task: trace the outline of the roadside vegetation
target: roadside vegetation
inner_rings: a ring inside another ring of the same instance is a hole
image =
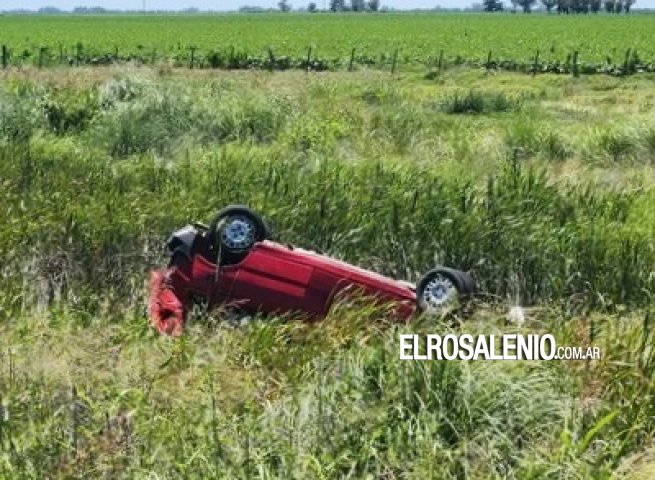
[[[0,478],[318,478],[651,478],[655,468],[652,331],[655,283],[654,84],[650,76],[573,78],[551,75],[529,77],[461,69],[428,79],[420,72],[395,76],[373,71],[312,74],[297,72],[220,72],[114,67],[8,71],[0,88],[0,384]],[[357,302],[338,306],[326,322],[314,326],[288,319],[256,319],[237,328],[218,313],[195,312],[187,335],[176,341],[153,334],[144,315],[146,272],[165,261],[163,242],[172,229],[194,220],[204,221],[227,203],[246,203],[264,214],[281,240],[316,249],[392,276],[413,280],[438,262],[473,271],[483,291],[472,317],[449,321],[425,318],[409,326],[392,325],[385,312]],[[401,362],[398,358],[399,332],[553,333],[561,345],[600,346],[603,359],[592,362]],[[505,319],[508,308],[525,307],[526,323],[517,326]]]

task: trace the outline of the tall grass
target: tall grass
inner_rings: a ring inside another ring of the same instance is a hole
[[[549,172],[585,155],[607,168],[631,160],[648,146],[637,130],[628,151],[592,139],[585,124],[557,130],[527,97],[518,116],[485,107],[474,115],[454,115],[433,107],[434,91],[423,94],[408,87],[342,84],[330,79],[297,92],[274,77],[258,78],[246,86],[224,79],[193,83],[161,79],[113,79],[98,87],[58,89],[11,81],[0,92],[0,353],[0,478],[557,478],[611,478],[612,472],[635,469],[633,458],[653,440],[652,313],[655,261],[653,191],[644,179],[622,190],[597,185],[583,178],[556,182]],[[243,202],[262,212],[281,240],[324,252],[392,276],[413,280],[438,262],[474,272],[482,292],[478,311],[464,323],[447,324],[425,317],[408,326],[393,325],[385,311],[356,301],[338,306],[320,325],[306,325],[287,318],[256,318],[234,329],[220,312],[194,314],[184,337],[175,341],[155,336],[144,317],[144,283],[149,269],[165,262],[163,243],[171,230],[193,220],[207,221],[220,206]],[[601,346],[601,361],[560,363],[498,362],[400,362],[399,333],[462,333],[550,332],[564,345]],[[493,304],[535,304],[524,328],[509,326]],[[481,135],[489,135],[499,158],[475,159]],[[435,144],[445,147],[439,158],[415,158],[416,152],[429,153]]]
[[[135,310],[113,325],[92,324],[80,331],[75,311],[51,310],[48,314],[20,318],[2,337],[2,422],[0,474],[7,478],[91,476],[98,478],[156,475],[168,478],[208,477],[231,478],[361,478],[368,475],[395,478],[488,478],[508,476],[518,478],[607,478],[627,452],[634,451],[654,434],[649,402],[642,400],[651,394],[649,329],[639,317],[619,318],[593,326],[594,343],[602,347],[605,357],[599,362],[548,363],[544,362],[406,362],[398,360],[399,333],[453,333],[451,325],[418,322],[413,328],[392,326],[384,321],[384,313],[369,306],[342,306],[318,326],[256,320],[242,327],[192,325],[185,338],[173,342],[155,338]],[[562,321],[552,311],[545,314],[560,342],[580,342],[589,327],[584,321]],[[463,329],[470,333],[501,333],[496,318],[473,317]]]
[[[280,158],[270,150],[226,146],[219,152],[189,153],[171,164],[159,164],[149,155],[125,164],[98,161],[73,151],[55,160],[46,153],[4,149],[1,160],[9,187],[4,192],[4,202],[8,206],[2,226],[3,252],[7,260],[2,281],[4,289],[18,288],[23,271],[28,278],[45,278],[73,294],[79,287],[100,298],[113,291],[122,296],[132,291],[130,279],[140,279],[146,270],[161,260],[161,243],[172,229],[192,220],[207,220],[220,205],[245,202],[263,213],[273,223],[281,239],[317,249],[393,276],[415,279],[438,262],[473,271],[485,293],[492,295],[517,295],[524,303],[584,296],[588,306],[604,307],[622,303],[648,305],[653,287],[651,268],[655,261],[652,240],[647,232],[628,221],[642,192],[595,191],[579,184],[552,186],[543,173],[511,160],[482,186],[464,177],[448,178],[426,167],[361,161],[355,164],[319,157],[314,161]],[[13,309],[22,303],[19,296],[5,296],[3,307]],[[75,298],[90,299],[88,292]]]

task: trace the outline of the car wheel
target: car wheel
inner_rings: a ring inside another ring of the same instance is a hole
[[[475,288],[475,282],[469,273],[442,267],[432,270],[425,274],[417,284],[416,295],[417,305],[420,311],[428,313],[443,314],[455,310],[460,304],[461,300],[474,292]]]
[[[218,253],[221,263],[237,261],[248,253],[255,243],[269,238],[270,234],[261,217],[246,206],[231,206],[223,209],[217,213],[209,227],[210,244]]]

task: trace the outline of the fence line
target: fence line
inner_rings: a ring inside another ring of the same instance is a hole
[[[427,68],[430,77],[443,73],[446,69],[459,66],[497,71],[521,72],[535,76],[540,73],[567,74],[574,76],[602,74],[624,76],[642,72],[655,73],[655,58],[649,62],[642,60],[635,50],[628,48],[621,63],[613,63],[609,57],[605,62],[586,63],[580,61],[580,52],[576,50],[567,55],[566,60],[543,60],[538,49],[530,60],[522,61],[507,59],[494,59],[493,52],[489,50],[485,61],[450,55],[448,63],[444,50],[440,50],[436,64],[430,59],[401,62],[400,49],[396,47],[391,56],[382,54],[379,59],[365,54],[357,54],[357,48],[353,47],[345,64],[342,58],[319,58],[311,45],[305,55],[293,56],[276,55],[271,46],[264,54],[252,55],[245,51],[237,52],[233,46],[226,52],[219,49],[200,55],[198,46],[190,46],[185,53],[158,56],[155,46],[149,53],[143,52],[138,54],[130,53],[119,55],[118,47],[114,47],[113,52],[93,54],[79,42],[74,47],[74,55],[69,57],[63,44],[58,45],[58,63],[56,51],[42,45],[33,53],[26,49],[19,55],[11,55],[10,45],[1,45],[1,67],[6,69],[13,65],[23,65],[31,63],[41,68],[56,64],[101,66],[133,61],[143,64],[156,64],[160,61],[172,63],[174,67],[182,67],[186,63],[188,68],[237,70],[246,69],[259,69],[273,71],[300,69],[307,71],[333,71],[346,70],[353,73],[357,65],[374,69],[386,69],[390,65],[390,73],[394,74],[401,70],[402,65],[414,71],[421,66]]]

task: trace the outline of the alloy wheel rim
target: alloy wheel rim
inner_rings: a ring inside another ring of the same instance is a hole
[[[428,311],[437,311],[442,310],[453,302],[457,296],[457,289],[451,280],[443,275],[438,274],[428,282],[421,294],[422,301]]]
[[[254,243],[255,237],[255,227],[252,221],[244,217],[236,216],[228,219],[228,220],[221,230],[221,238],[224,245],[233,250],[244,250],[248,248]]]

